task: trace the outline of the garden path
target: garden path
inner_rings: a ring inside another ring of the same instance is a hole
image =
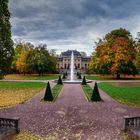
[[[15,117],[20,117],[20,126],[21,130],[25,130],[33,132],[51,139],[64,140],[122,140],[119,134],[123,127],[123,116],[129,115],[130,116],[134,116],[140,113],[140,109],[131,108],[124,105],[122,105],[115,101],[110,97],[100,90],[101,96],[105,102],[93,103],[87,101],[85,96],[79,84],[65,84],[63,89],[61,93],[56,101],[52,103],[47,103],[39,102],[44,93],[44,91],[37,95],[31,100],[21,105],[7,109],[1,110],[0,115],[2,117],[6,117],[10,118]],[[52,86],[55,85],[51,83]]]

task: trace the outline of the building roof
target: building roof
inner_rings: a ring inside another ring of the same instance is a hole
[[[69,51],[62,52],[60,56],[62,57],[66,57],[64,56],[69,57],[70,57],[72,52],[74,53],[74,56],[81,56],[80,52],[79,52],[76,50],[67,50]]]
[[[82,57],[82,61],[90,61],[90,57],[88,56],[84,56],[86,57]]]

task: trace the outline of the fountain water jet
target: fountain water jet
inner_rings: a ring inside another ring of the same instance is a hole
[[[74,77],[74,54],[72,50],[71,56],[71,60],[70,64],[71,62],[70,69],[70,80],[63,80],[63,83],[72,84],[79,84],[83,81],[81,80],[75,80]],[[87,80],[87,84],[88,83],[93,81]],[[56,82],[56,81],[55,80],[55,82]]]
[[[71,54],[71,59],[70,72],[70,80],[71,82],[74,81],[74,57],[73,50]]]

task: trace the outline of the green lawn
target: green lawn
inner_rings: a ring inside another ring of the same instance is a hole
[[[132,75],[121,75],[121,78],[119,79],[114,79],[116,78],[112,75],[103,75],[105,76],[101,75],[86,75],[86,78],[90,80],[139,80],[140,79],[140,75],[136,75],[135,77]]]
[[[31,98],[43,89],[46,85],[46,83],[36,82],[32,83],[34,82],[0,82],[0,108],[10,107],[18,104],[22,104],[23,103]]]
[[[98,75],[88,75],[87,74],[86,79],[93,80],[108,80],[109,78]]]
[[[91,98],[93,90],[88,84],[86,85],[82,85],[82,88],[89,102],[90,100],[91,102]]]
[[[4,78],[4,79],[9,80],[53,80],[58,79],[58,76],[60,75],[56,74],[50,74],[42,76],[34,75],[24,75],[13,74],[9,75],[6,75]]]
[[[105,91],[105,92],[116,100],[122,103],[132,106],[136,107],[140,107],[140,86],[123,86],[113,85],[110,83],[100,83],[98,84],[99,88],[100,88]]]
[[[55,101],[61,91],[63,86],[64,85],[58,85],[56,84],[52,89],[52,93],[53,95]]]

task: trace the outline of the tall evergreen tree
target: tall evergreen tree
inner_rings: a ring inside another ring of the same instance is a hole
[[[14,51],[12,38],[11,40],[11,26],[9,21],[10,19],[10,13],[8,9],[8,2],[10,1],[6,0],[0,0],[0,74],[2,75],[6,74],[6,73],[9,69],[11,65],[13,57]]]

